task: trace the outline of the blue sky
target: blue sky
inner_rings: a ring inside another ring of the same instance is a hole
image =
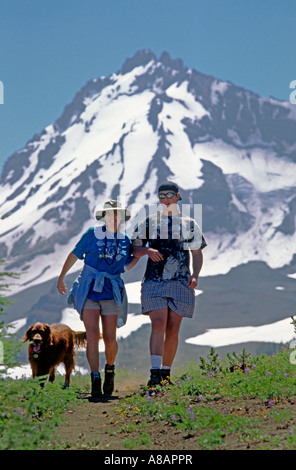
[[[185,66],[233,83],[266,97],[272,96],[288,102],[291,91],[289,87],[291,81],[296,79],[295,45],[296,41],[296,10],[294,0],[45,0],[0,0],[0,79],[4,87],[4,103],[0,105],[0,174],[4,162],[11,154],[23,147],[31,137],[56,120],[61,114],[65,106],[88,80],[118,71],[127,57],[134,55],[140,49],[149,48],[159,57],[163,51],[168,51],[172,58],[181,58]]]

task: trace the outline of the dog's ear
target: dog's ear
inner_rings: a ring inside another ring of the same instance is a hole
[[[45,324],[43,325],[44,329],[44,330],[46,334],[48,342],[49,345],[52,346],[54,345],[54,338],[52,333],[51,328],[49,324]]]
[[[31,332],[32,332],[33,324],[25,333],[24,337],[22,339],[21,337],[19,341],[23,343],[30,340]]]

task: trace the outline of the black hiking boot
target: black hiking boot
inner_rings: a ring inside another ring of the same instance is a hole
[[[95,400],[100,398],[102,397],[101,384],[101,380],[100,373],[98,372],[92,372],[91,375],[91,398]]]
[[[171,380],[171,373],[170,369],[161,369],[162,383],[162,385],[166,386],[167,385],[173,385],[173,382]]]
[[[161,385],[162,378],[161,371],[160,369],[150,369],[150,378],[147,384],[148,387],[156,387],[157,385]]]
[[[109,396],[111,396],[114,390],[114,381],[115,371],[114,373],[115,366],[109,366],[107,363],[105,366],[105,378],[103,386],[103,389],[104,395]]]

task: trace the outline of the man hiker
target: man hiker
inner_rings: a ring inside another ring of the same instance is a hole
[[[134,254],[137,258],[148,254],[148,259],[141,290],[142,313],[150,316],[151,324],[150,349],[151,365],[149,387],[160,385],[166,380],[170,381],[171,368],[177,351],[180,326],[184,317],[192,318],[194,312],[195,302],[194,290],[197,286],[198,278],[203,262],[202,250],[207,244],[195,220],[181,213],[177,203],[181,198],[178,187],[175,183],[169,181],[160,185],[158,189],[158,197],[162,207],[161,211],[147,217],[135,230],[133,237]],[[192,256],[192,272],[190,272],[190,252]]]

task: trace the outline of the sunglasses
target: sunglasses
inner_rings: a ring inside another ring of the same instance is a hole
[[[109,215],[117,216],[119,215],[121,211],[119,210],[113,209],[115,210],[103,211],[103,218],[106,214],[107,213]]]
[[[169,199],[177,195],[177,193],[173,192],[170,192],[166,193],[159,193],[159,199],[169,198]]]

